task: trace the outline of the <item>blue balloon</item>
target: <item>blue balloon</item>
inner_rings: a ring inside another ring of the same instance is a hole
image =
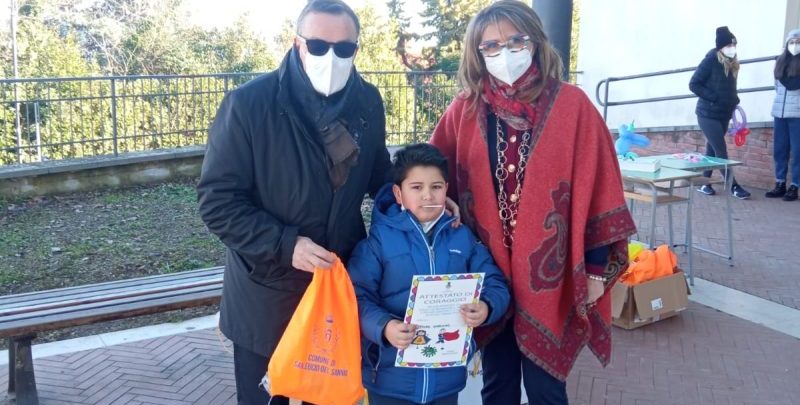
[[[640,134],[634,133],[634,125],[632,121],[631,125],[626,124],[620,125],[618,137],[615,143],[615,149],[618,155],[627,156],[630,152],[631,146],[645,147],[649,146],[650,142],[649,138]]]

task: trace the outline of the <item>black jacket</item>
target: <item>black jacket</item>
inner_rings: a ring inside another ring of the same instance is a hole
[[[267,357],[271,355],[311,278],[311,274],[292,268],[292,256],[297,236],[305,236],[346,260],[357,243],[366,236],[360,209],[365,193],[375,194],[388,179],[391,165],[385,143],[385,116],[381,96],[375,87],[362,80],[359,74],[352,75],[347,106],[342,114],[348,117],[348,126],[360,148],[357,166],[352,168],[345,184],[335,192],[329,181],[325,153],[316,127],[307,123],[293,101],[296,97],[290,94],[289,55],[279,69],[256,78],[226,95],[221,104],[210,130],[207,149],[198,186],[199,212],[206,225],[227,247],[220,325],[222,332],[236,344]]]
[[[726,77],[723,66],[717,59],[715,48],[708,52],[695,71],[689,83],[690,90],[699,97],[695,111],[698,116],[721,120],[730,119],[739,101],[737,90],[736,77],[731,73]]]

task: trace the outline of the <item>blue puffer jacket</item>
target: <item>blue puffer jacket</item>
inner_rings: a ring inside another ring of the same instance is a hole
[[[377,194],[368,238],[358,244],[348,264],[348,269],[355,288],[359,307],[362,336],[362,369],[365,388],[381,395],[424,404],[459,392],[466,386],[467,371],[465,367],[430,369],[394,368],[397,351],[383,336],[384,327],[392,319],[402,319],[406,309],[412,276],[416,275],[479,272],[486,273],[481,298],[491,307],[487,324],[497,322],[508,309],[510,295],[504,277],[487,250],[464,225],[455,229],[450,226],[454,218],[444,215],[433,228],[430,245],[419,223],[410,213],[401,210],[392,193],[391,185],[386,185]]]

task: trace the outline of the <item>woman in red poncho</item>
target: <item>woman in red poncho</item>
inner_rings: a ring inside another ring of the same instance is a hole
[[[609,290],[627,264],[627,239],[636,229],[624,202],[621,180],[611,136],[594,106],[580,89],[561,81],[561,60],[545,36],[540,19],[525,2],[497,1],[477,14],[468,25],[458,77],[463,91],[454,99],[437,126],[431,142],[447,156],[456,179],[449,184],[450,196],[459,203],[463,223],[471,227],[488,247],[512,287],[514,304],[498,327],[478,331],[477,336],[483,347],[484,387],[482,393],[484,405],[520,403],[520,379],[524,384],[530,403],[567,404],[565,380],[580,350],[587,344],[604,366],[610,359],[611,343]]]

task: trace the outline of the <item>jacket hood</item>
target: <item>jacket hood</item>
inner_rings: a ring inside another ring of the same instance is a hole
[[[372,212],[371,222],[372,226],[387,226],[404,231],[415,232],[422,229],[419,222],[410,212],[402,210],[396,200],[392,190],[393,183],[386,183],[376,195]],[[433,228],[437,229],[445,224],[449,224],[453,217],[446,212]]]
[[[794,39],[800,39],[800,29],[795,29],[791,31],[790,31],[787,35],[784,42],[784,47],[788,44],[789,40]]]

